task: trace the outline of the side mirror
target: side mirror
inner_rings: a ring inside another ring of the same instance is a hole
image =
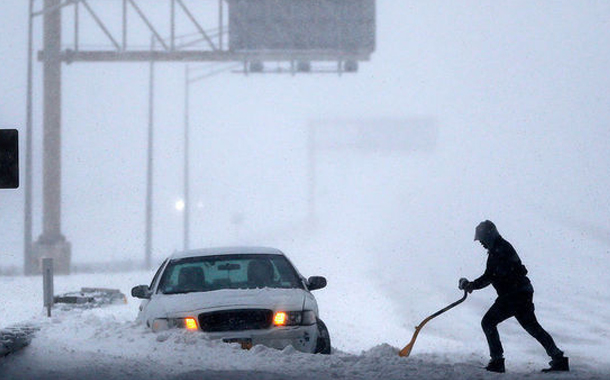
[[[308,288],[310,291],[324,288],[327,284],[327,281],[325,277],[319,276],[313,276],[308,278]]]
[[[147,285],[140,285],[133,287],[131,290],[131,295],[136,298],[145,299],[150,299],[151,295],[151,293]]]

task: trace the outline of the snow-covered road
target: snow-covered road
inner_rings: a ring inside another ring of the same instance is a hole
[[[0,379],[272,379],[498,379],[607,379],[610,375],[607,352],[596,351],[604,348],[586,339],[594,333],[584,330],[578,331],[589,350],[580,347],[572,357],[572,373],[542,376],[538,371],[546,365],[544,355],[531,339],[516,330],[506,336],[508,373],[501,375],[487,373],[482,367],[486,361],[483,338],[477,323],[463,323],[467,309],[439,318],[422,332],[411,357],[401,358],[397,356],[398,346],[409,339],[413,328],[391,316],[384,299],[369,283],[352,284],[353,296],[340,294],[341,278],[319,293],[322,311],[333,336],[334,353],[329,356],[302,354],[291,348],[280,351],[258,346],[247,352],[237,346],[209,340],[203,335],[180,331],[153,333],[134,322],[138,302],[130,297],[127,304],[87,310],[54,310],[52,318],[45,318],[39,295],[32,291],[40,281],[39,277],[0,277],[2,288],[23,289],[21,294],[2,304],[3,326],[27,320],[32,321],[41,327],[29,347],[16,354],[0,359]],[[57,276],[56,281],[56,294],[84,286],[97,286],[114,284],[127,294],[131,285],[144,282],[151,275],[145,271],[125,274]],[[433,312],[439,301],[433,298],[429,300],[422,298],[412,307]],[[471,339],[465,343],[462,333],[455,331],[456,321]],[[368,289],[368,301],[354,295],[363,291],[359,286]],[[367,301],[372,306],[367,310],[362,307]],[[356,316],[353,310],[362,310]],[[592,360],[586,357],[588,350]],[[520,339],[510,339],[514,335]]]
[[[114,306],[103,310],[59,312],[50,320],[44,322],[41,330],[30,347],[18,354],[7,357],[0,363],[0,376],[4,379],[243,379],[284,379],[289,378],[312,379],[496,379],[498,375],[486,373],[482,368],[481,356],[471,353],[457,355],[444,353],[434,354],[418,354],[408,358],[397,357],[397,348],[386,344],[381,344],[357,354],[341,352],[328,356],[303,354],[290,348],[280,351],[258,346],[249,351],[244,351],[240,347],[206,339],[203,334],[194,334],[184,331],[155,334],[132,322],[123,320],[130,308],[126,306]],[[608,375],[576,363],[573,373],[547,376],[549,378],[578,379],[605,379]],[[540,377],[534,364],[518,364],[502,379],[530,379]]]

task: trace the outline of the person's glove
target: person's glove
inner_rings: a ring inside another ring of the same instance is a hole
[[[475,283],[471,282],[465,278],[460,278],[458,285],[458,288],[466,291],[471,294],[474,289],[474,284]]]

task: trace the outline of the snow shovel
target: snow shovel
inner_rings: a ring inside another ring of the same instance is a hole
[[[464,294],[462,298],[457,301],[438,311],[424,319],[419,325],[415,327],[415,331],[410,342],[401,350],[399,352],[399,356],[404,357],[408,357],[414,345],[416,339],[420,331],[424,326],[427,322],[441,314],[456,306],[464,301],[467,297],[468,292],[464,289]]]

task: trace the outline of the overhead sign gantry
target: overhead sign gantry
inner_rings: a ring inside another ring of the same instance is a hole
[[[43,17],[44,47],[38,54],[38,58],[43,64],[43,155],[43,232],[37,241],[32,244],[31,191],[31,154],[26,154],[25,273],[39,273],[41,257],[54,257],[57,273],[69,273],[71,245],[61,232],[61,65],[82,62],[243,62],[244,73],[266,73],[265,62],[281,62],[287,64],[290,72],[316,72],[316,63],[336,62],[333,72],[357,72],[359,61],[368,61],[375,48],[375,0],[146,0],[41,0],[43,6],[37,11],[34,0],[30,0],[30,60],[32,55],[31,40],[32,20],[39,15]],[[27,145],[31,148],[31,70],[29,70],[28,95],[28,124]],[[143,42],[149,40],[151,35],[155,41],[153,49]],[[62,31],[71,31],[69,38],[62,41]],[[95,39],[95,47],[88,44]]]

